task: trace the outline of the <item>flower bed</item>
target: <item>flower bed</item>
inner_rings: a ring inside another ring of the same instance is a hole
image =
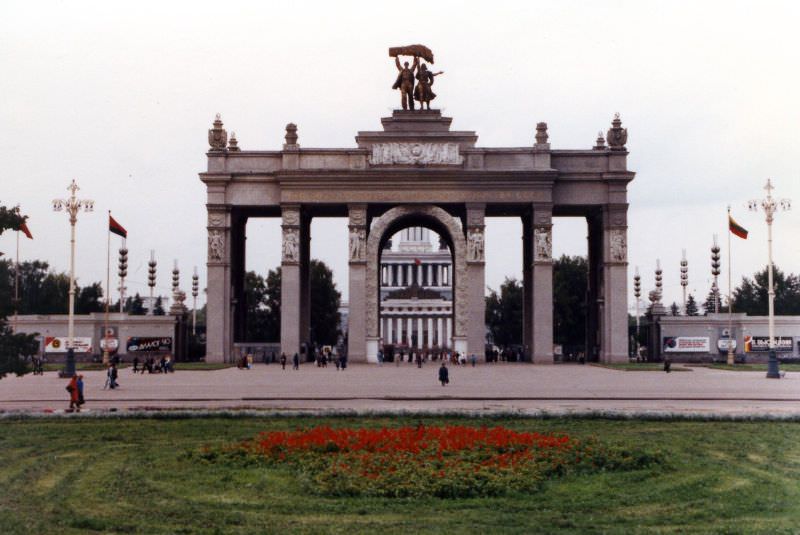
[[[308,430],[265,432],[252,439],[219,449],[205,449],[201,455],[204,460],[242,460],[291,467],[318,493],[337,496],[360,495],[395,497],[428,495],[441,497],[497,496],[512,492],[535,492],[544,480],[572,473],[635,469],[657,462],[657,456],[606,447],[593,440],[581,440],[567,436],[515,431],[501,427],[476,427],[458,426],[420,427],[365,429],[315,427]]]

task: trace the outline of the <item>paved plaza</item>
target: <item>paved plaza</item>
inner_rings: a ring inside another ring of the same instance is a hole
[[[800,416],[800,374],[789,373],[782,380],[767,380],[763,372],[732,372],[697,367],[688,372],[624,371],[594,366],[566,365],[538,366],[504,363],[450,368],[450,384],[443,388],[437,381],[437,365],[428,363],[421,370],[414,365],[389,363],[382,366],[363,364],[350,365],[345,371],[304,364],[299,371],[281,370],[280,365],[256,365],[251,371],[230,368],[213,371],[178,371],[172,374],[134,374],[130,368],[121,369],[118,390],[104,390],[105,372],[84,372],[87,403],[83,412],[180,409],[248,409],[290,411],[315,411],[338,410],[396,412],[406,411],[447,412],[459,411],[480,413],[515,412],[522,414],[604,411],[628,414],[669,413],[742,416],[747,415]],[[62,413],[68,404],[65,380],[59,378],[54,371],[41,376],[7,377],[0,381],[0,412]]]

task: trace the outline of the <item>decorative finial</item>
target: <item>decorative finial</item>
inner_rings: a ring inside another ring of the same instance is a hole
[[[286,125],[286,129],[284,149],[295,149],[299,147],[297,142],[298,140],[297,129],[297,125],[293,123],[289,123]]]
[[[593,150],[604,150],[606,149],[605,144],[605,140],[602,131],[598,131],[598,138],[597,136],[595,147],[594,145]]]
[[[546,122],[538,122],[536,126],[536,136],[535,134],[536,146],[541,146],[541,148],[547,148],[548,141],[547,124]]]
[[[238,141],[237,141],[235,132],[231,132],[231,135],[229,141],[228,150],[231,152],[236,152],[241,150],[238,146]]]
[[[217,113],[213,124],[213,128],[208,130],[208,141],[211,148],[211,152],[225,151],[227,143],[227,133],[223,126],[221,119],[221,115]]]
[[[607,140],[610,150],[615,151],[625,151],[626,149],[625,145],[627,141],[627,129],[622,128],[621,125],[622,124],[619,113],[615,113],[611,128],[607,131]]]

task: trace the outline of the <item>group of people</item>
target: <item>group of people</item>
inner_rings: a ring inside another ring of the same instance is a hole
[[[174,372],[174,367],[171,355],[162,355],[160,359],[156,360],[154,357],[150,357],[140,362],[138,356],[135,356],[132,362],[133,364],[133,372],[143,374],[146,372],[151,374],[154,373],[170,373]]]
[[[45,357],[41,357],[33,356],[32,361],[33,375],[44,375],[44,369]]]
[[[445,351],[441,353],[420,351],[410,351],[407,353],[401,350],[392,357],[397,367],[406,361],[410,364],[416,364],[418,368],[422,368],[424,362],[441,360],[443,364],[448,362],[456,366],[461,365],[465,366],[469,363],[474,368],[477,364],[478,359],[475,354],[467,355],[457,352]],[[386,358],[385,353],[379,349],[377,357],[379,366],[382,366]]]
[[[67,385],[66,389],[70,397],[68,412],[80,412],[80,407],[85,403],[84,394],[84,390],[83,375],[74,374]]]

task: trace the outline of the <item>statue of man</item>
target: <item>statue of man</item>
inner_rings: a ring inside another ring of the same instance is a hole
[[[407,60],[402,67],[397,56],[395,57],[396,66],[399,72],[396,80],[392,88],[395,89],[400,89],[401,95],[401,104],[403,110],[414,110],[414,84],[415,72],[419,66],[419,59],[416,55],[410,68]]]

